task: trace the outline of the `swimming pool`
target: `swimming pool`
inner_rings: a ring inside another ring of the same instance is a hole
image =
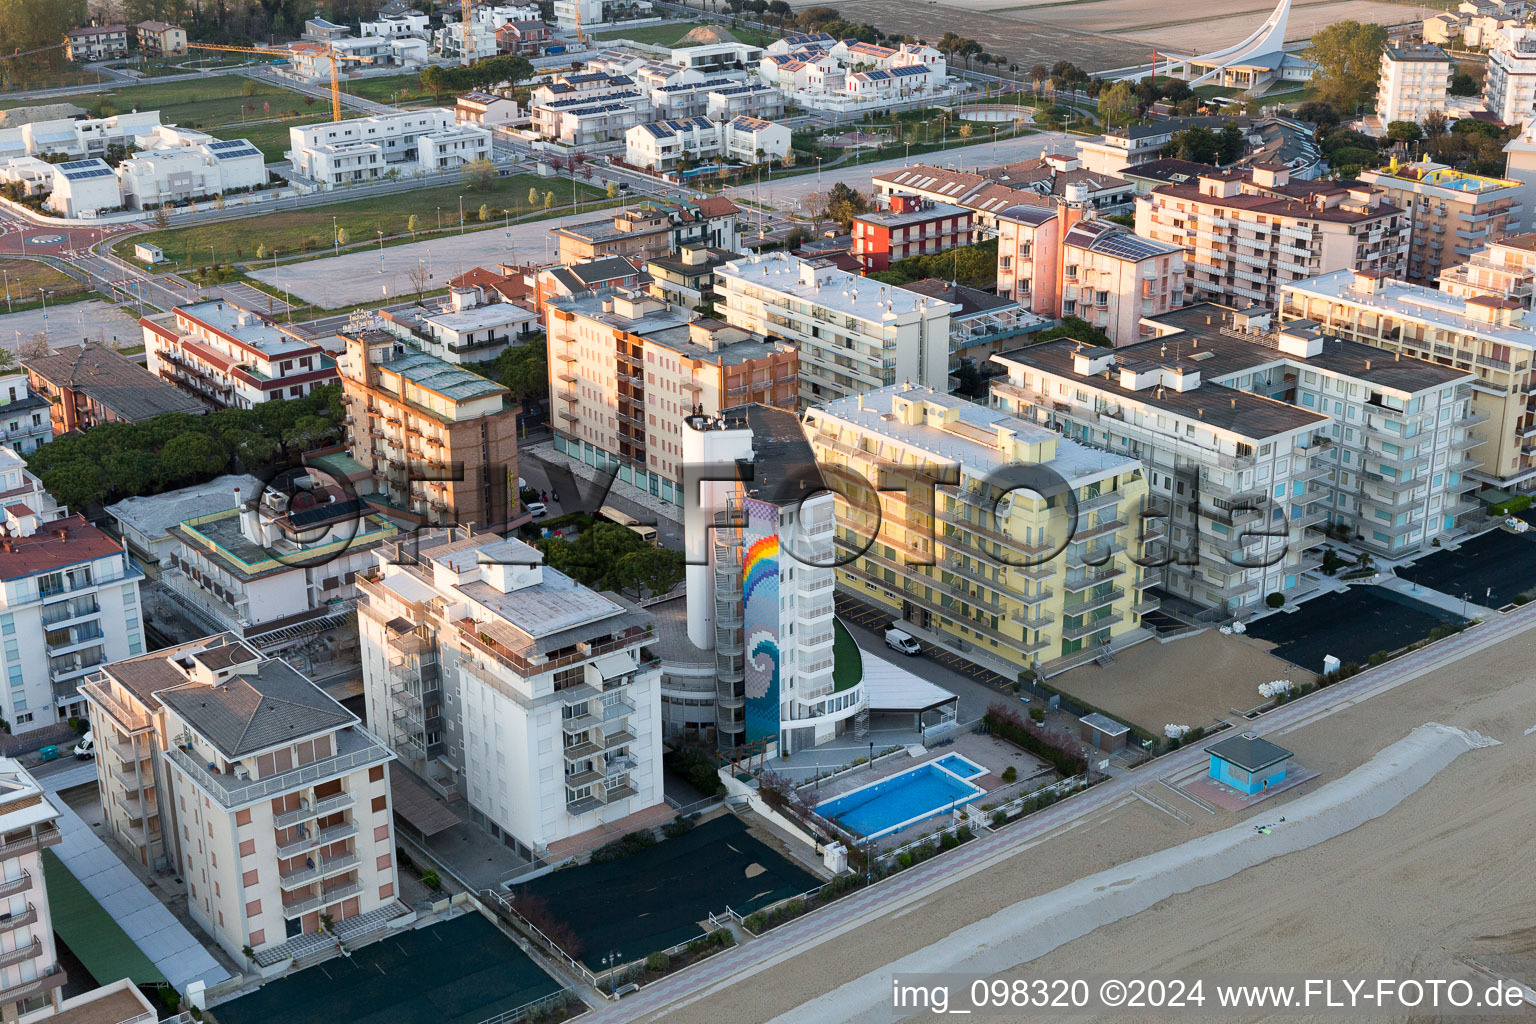
[[[879,838],[965,804],[984,794],[985,790],[968,780],[986,773],[986,768],[958,754],[949,754],[899,774],[856,789],[818,805],[816,813],[867,839]]]

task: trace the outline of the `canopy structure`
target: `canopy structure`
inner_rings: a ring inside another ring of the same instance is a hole
[[[919,715],[931,711],[940,712],[937,725],[954,719],[958,713],[958,697],[953,693],[916,675],[901,666],[865,652],[863,681],[868,709],[872,713],[901,712]]]
[[[168,980],[130,937],[50,849],[42,851],[42,860],[53,927],[60,939],[79,960],[99,985],[106,985],[123,978],[131,979],[135,984],[165,984]]]
[[[1261,26],[1240,42],[1196,56],[1164,54],[1168,74],[1185,79],[1193,85],[1208,84],[1242,89],[1258,94],[1275,82],[1281,80],[1308,81],[1316,68],[1315,64],[1286,51],[1284,45],[1293,0],[1279,0],[1278,4]],[[1145,72],[1138,70],[1123,77],[1139,79]]]
[[[401,818],[423,838],[438,834],[460,823],[462,819],[434,796],[431,791],[418,782],[395,762],[389,764],[389,775],[394,813]]]

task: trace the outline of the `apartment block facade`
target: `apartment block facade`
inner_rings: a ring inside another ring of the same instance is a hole
[[[522,855],[556,859],[602,843],[621,822],[655,824],[672,816],[662,797],[660,667],[643,649],[655,637],[653,616],[611,594],[594,592],[544,564],[539,550],[515,540],[458,529],[425,532],[381,555],[377,570],[364,581],[359,620],[364,678],[370,721],[378,722],[404,765],[444,796],[463,797],[474,821]]]
[[[231,634],[222,634],[108,665],[84,687],[98,748],[98,787],[109,830],[150,868],[167,861],[185,881],[190,915],[237,962],[244,962],[248,945],[258,965],[267,966],[378,929],[405,910],[398,901],[388,764],[394,756],[358,719],[283,660],[267,658]]]
[[[784,337],[798,349],[801,407],[905,381],[946,389],[950,364],[949,345],[951,304],[860,277],[821,261],[805,260],[781,252],[747,257],[721,266],[716,272],[717,305],[729,323],[747,330]]]
[[[318,345],[257,313],[226,300],[217,300],[176,307],[171,313],[141,318],[148,371],[190,393],[213,408],[248,408],[272,400],[301,397],[337,379],[336,362]]]
[[[374,327],[342,334],[347,349],[339,369],[347,408],[348,444],[351,455],[366,469],[378,491],[380,509],[416,522],[500,525],[516,519],[518,506],[513,485],[517,478],[516,407],[509,401],[507,388],[462,368],[411,349],[395,336]]]
[[[912,256],[938,253],[954,247],[969,244],[973,231],[971,210],[914,196],[893,195],[883,199],[884,208],[855,216],[852,225],[853,242],[851,251],[866,271],[883,271],[889,269],[891,263]]]
[[[684,417],[700,413],[712,416],[729,407],[755,402],[792,409],[797,399],[800,362],[795,348],[783,340],[677,309],[653,296],[636,290],[550,299],[546,311],[556,449],[592,467],[616,469],[619,478],[671,503],[683,504]]]
[[[804,430],[823,472],[845,472],[881,490],[858,504],[840,500],[836,510],[837,580],[846,593],[883,608],[961,657],[1018,671],[1030,668],[1052,675],[1146,636],[1139,618],[1158,604],[1143,592],[1157,582],[1138,563],[1148,536],[1139,515],[1148,493],[1143,471],[1137,459],[1090,448],[1018,416],[912,385],[898,385],[812,407],[805,415]],[[1067,512],[1075,500],[1075,523]]]
[[[1293,181],[1283,168],[1259,167],[1206,173],[1189,182],[1160,185],[1136,202],[1136,234],[1183,247],[1186,253],[1186,302],[1207,301],[1236,306],[1245,302],[1274,307],[1284,285],[1334,271],[1360,269],[1399,274],[1406,266],[1411,223],[1410,212],[1387,201],[1381,188],[1354,181]]]
[[[1475,480],[1500,488],[1523,491],[1536,490],[1536,380],[1531,376],[1536,337],[1525,323],[1525,308],[1519,300],[1481,296],[1462,298],[1419,285],[1372,274],[1341,272],[1286,286],[1279,311],[1282,322],[1301,318],[1315,322],[1324,333],[1476,374],[1471,409],[1462,426],[1470,427],[1469,452],[1479,465],[1468,472]]]
[[[1023,205],[998,213],[998,295],[1013,299],[1030,312],[1054,318],[1075,316],[1103,330],[1115,345],[1131,344],[1143,338],[1142,318],[1182,306],[1185,301],[1185,252],[1178,244],[1148,239],[1111,222],[1095,219],[1087,210],[1086,195],[1079,189],[1071,190],[1071,199],[1049,206]]]
[[[1465,261],[1473,252],[1509,234],[1519,233],[1523,212],[1520,181],[1473,175],[1429,162],[1403,166],[1394,164],[1385,169],[1363,171],[1360,179],[1384,191],[1388,201],[1411,214],[1412,225],[1411,247],[1406,275],[1409,280],[1433,281],[1441,272]]]
[[[1448,295],[1466,299],[1478,296],[1513,300],[1528,310],[1536,300],[1536,234],[1526,233],[1505,238],[1473,253],[1463,262],[1441,273],[1439,281],[1439,289]]]
[[[1536,31],[1529,27],[1513,24],[1500,28],[1493,34],[1489,46],[1487,71],[1484,82],[1483,97],[1487,108],[1497,120],[1509,125],[1522,125],[1536,113]]]
[[[18,759],[0,758],[0,882],[0,996],[0,1020],[26,1022],[45,1020],[58,1011],[67,975],[59,963],[44,870],[43,851],[63,841],[56,822],[59,814],[50,797]]]
[[[3,698],[4,716],[17,735],[79,715],[83,706],[77,685],[98,665],[141,652],[145,645],[139,590],[143,575],[118,542],[78,515],[48,520],[24,504],[3,509],[8,536],[0,539],[0,578],[5,582],[0,604],[0,630],[7,683]]]
[[[785,755],[867,729],[867,705],[861,675],[850,666],[837,666],[834,618],[834,502],[794,413],[750,404],[717,416],[690,416],[685,425],[685,450],[693,481],[684,513],[688,551],[688,636],[696,648],[713,653],[715,670],[711,723],[720,749],[772,742]],[[663,701],[678,704],[667,717],[695,730],[687,705],[692,692],[664,692]]]
[[[1445,113],[1453,69],[1452,59],[1441,47],[1432,45],[1387,45],[1381,56],[1376,105],[1378,116],[1384,125],[1397,121],[1408,121],[1421,124],[1431,111]]]

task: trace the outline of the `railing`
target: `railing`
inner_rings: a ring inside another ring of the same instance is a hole
[[[30,872],[24,871],[19,877],[0,882],[0,898],[5,898],[13,896],[30,888],[32,881]]]
[[[186,751],[174,746],[165,751],[174,764],[228,806],[247,803],[310,783],[322,781],[364,767],[385,762],[392,756],[384,745],[364,732],[372,742],[364,749],[313,763],[291,771],[241,784],[233,784],[195,761]]]
[[[318,859],[314,867],[308,867],[284,874],[279,874],[280,888],[290,890],[299,886],[309,884],[321,878],[357,867],[361,863],[357,853],[347,853],[335,857]]]
[[[35,905],[29,902],[27,910],[21,914],[0,916],[0,931],[7,931],[33,924],[38,920],[38,914]]]
[[[149,719],[147,714],[131,712],[111,695],[110,684],[103,678],[83,684],[79,688],[88,699],[102,707],[128,734],[149,728]]]
[[[34,937],[31,942],[16,949],[0,954],[0,967],[8,967],[38,957],[42,952],[42,945],[40,939]]]
[[[33,834],[19,839],[0,842],[0,858],[7,858],[39,850],[47,846],[56,845],[61,839],[61,833],[57,827],[40,828]]]

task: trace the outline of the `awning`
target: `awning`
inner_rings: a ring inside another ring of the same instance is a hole
[[[52,849],[44,849],[41,855],[53,927],[59,938],[80,961],[99,985],[107,985],[123,978],[129,978],[136,984],[168,984],[167,979],[55,854]]]
[[[593,665],[603,679],[613,679],[635,671],[638,666],[632,654],[625,651],[616,651],[602,656],[594,660]]]
[[[423,837],[429,837],[446,830],[460,823],[462,819],[442,803],[425,787],[394,761],[388,765],[394,813],[403,819]]]
[[[871,712],[907,712],[918,713],[957,703],[959,698],[953,693],[916,675],[903,667],[883,659],[866,650],[863,654],[863,683],[868,707]]]

